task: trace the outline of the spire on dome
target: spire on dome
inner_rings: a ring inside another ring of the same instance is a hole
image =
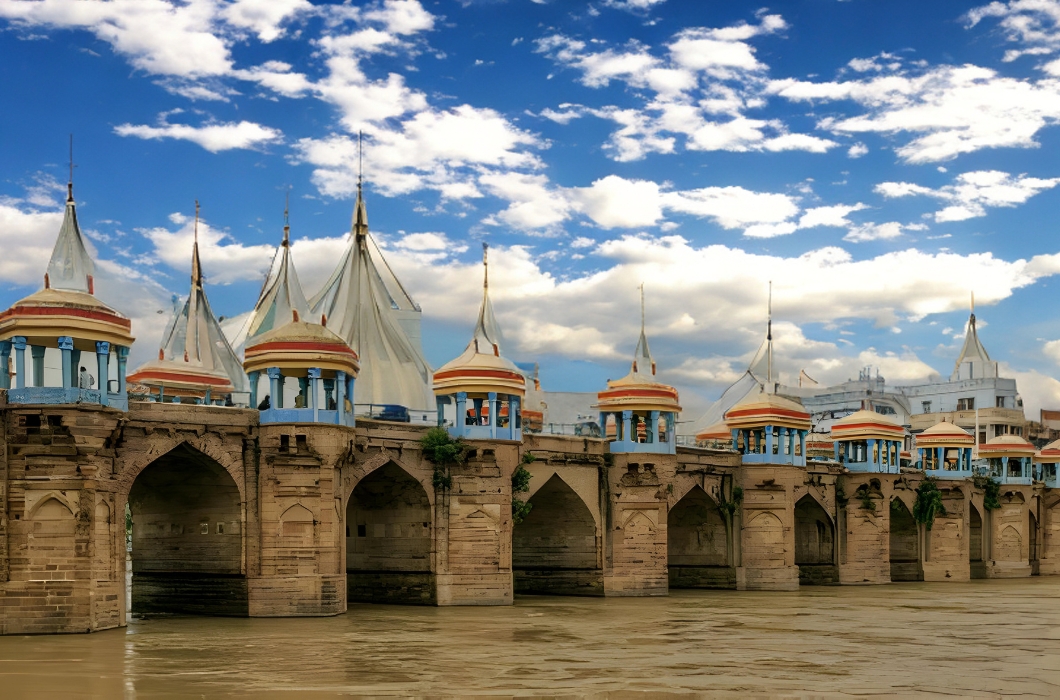
[[[476,351],[482,353],[491,353],[499,357],[502,339],[499,327],[494,314],[489,294],[488,259],[488,243],[483,242],[483,266],[484,270],[483,297],[478,317],[474,331],[472,341],[476,346]]]
[[[646,335],[646,330],[644,292],[644,282],[639,287],[640,293],[641,315],[641,329],[640,334],[635,352],[631,371],[632,375],[647,375],[647,378],[654,377],[656,370],[656,364],[651,354]]]
[[[769,280],[769,286],[767,308],[767,388],[773,386],[773,358],[772,335],[771,323],[772,309],[772,282]]]
[[[431,370],[418,343],[410,333],[414,329],[418,338],[420,308],[406,291],[386,262],[369,232],[362,179],[359,175],[357,197],[352,218],[350,244],[331,277],[310,301],[312,314],[327,318],[327,327],[341,337],[360,357],[360,371],[357,381],[357,402],[365,404],[397,404],[413,409],[427,409],[435,405],[430,386]]]
[[[991,360],[987,351],[978,337],[974,307],[974,291],[971,297],[971,308],[965,336],[965,340],[955,366],[951,380],[991,377],[997,376],[997,362]]]
[[[192,258],[191,279],[192,289],[202,288],[202,278],[198,244],[199,201],[195,199],[195,214],[193,234],[193,251]]]
[[[72,138],[71,134],[70,178],[68,182],[68,191],[64,219],[48,266],[45,283],[47,287],[65,290],[93,293],[94,263],[89,255],[77,221],[76,207],[73,195],[73,177]]]
[[[247,342],[259,335],[294,320],[295,316],[304,321],[310,320],[310,309],[291,258],[289,234],[290,230],[287,205],[285,203],[283,238],[252,314],[246,338]]]

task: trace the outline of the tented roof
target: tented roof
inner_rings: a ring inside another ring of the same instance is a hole
[[[347,342],[360,358],[361,367],[356,386],[356,404],[397,404],[416,410],[433,409],[435,402],[430,388],[431,369],[417,343],[412,341],[402,326],[401,319],[419,313],[419,308],[386,263],[369,233],[364,199],[359,185],[349,246],[331,277],[310,302],[313,315],[326,321],[326,326]]]
[[[299,320],[310,321],[310,309],[297,275],[290,253],[289,224],[285,221],[283,239],[251,317],[244,344],[248,345],[258,336],[293,320],[296,311]]]
[[[955,368],[951,379],[955,380],[960,379],[994,377],[997,373],[997,363],[991,360],[987,351],[978,337],[976,323],[976,317],[973,311],[970,316],[963,346],[955,364]]]
[[[55,289],[85,292],[92,293],[88,279],[94,275],[94,264],[87,250],[78,224],[71,184],[69,184],[64,218],[47,270],[48,286]]]
[[[228,378],[235,391],[249,391],[249,383],[238,358],[225,336],[210,306],[204,290],[196,232],[196,237],[193,246],[190,294],[183,305],[178,308],[163,337],[159,360],[149,363],[136,371],[147,369],[166,370],[179,373],[184,370],[194,373],[219,374]]]

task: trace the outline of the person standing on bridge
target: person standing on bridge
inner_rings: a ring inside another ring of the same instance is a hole
[[[90,389],[94,386],[95,380],[93,376],[87,371],[85,366],[81,366],[80,369],[78,385],[80,389]]]

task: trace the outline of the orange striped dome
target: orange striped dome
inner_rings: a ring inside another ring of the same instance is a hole
[[[703,443],[720,442],[731,443],[732,439],[732,435],[731,430],[725,422],[721,422],[704,429],[695,435],[695,439],[697,443]]]
[[[296,376],[308,368],[318,368],[327,373],[339,371],[355,377],[359,369],[358,356],[343,339],[320,324],[310,323],[298,320],[260,335],[245,348],[244,368],[246,372],[263,371],[276,366],[287,376]]]
[[[1042,463],[1060,463],[1060,440],[1056,440],[1048,444],[1035,454],[1034,461]]]
[[[916,436],[916,443],[918,448],[931,447],[969,447],[975,444],[975,438],[969,433],[955,424],[947,422],[943,422],[931,427]]]
[[[978,452],[981,457],[1035,457],[1035,449],[1033,445],[1020,436],[1012,435],[1001,435],[993,438],[979,446]]]
[[[16,336],[25,336],[31,345],[53,345],[56,338],[70,335],[74,341],[74,349],[96,353],[95,342],[102,341],[125,347],[131,346],[133,339],[130,320],[101,302],[94,296],[86,292],[51,288],[45,288],[15,303],[12,307],[0,314],[0,340],[6,340]]]
[[[725,421],[730,428],[759,428],[767,425],[805,430],[811,430],[810,415],[799,402],[760,390],[757,395],[752,394],[725,413]]]
[[[905,429],[892,419],[870,410],[859,410],[837,421],[831,428],[831,436],[837,440],[854,440],[871,439],[900,440],[905,436]]]

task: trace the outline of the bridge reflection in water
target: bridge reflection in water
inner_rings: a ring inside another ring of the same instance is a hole
[[[97,634],[0,638],[0,673],[6,698],[85,697],[211,697],[320,698],[342,696],[558,693],[583,697],[623,690],[658,698],[705,692],[726,697],[791,693],[826,697],[850,692],[934,696],[1012,694],[1053,695],[1058,682],[1060,607],[1043,603],[1055,597],[1055,581],[1038,578],[947,583],[914,582],[872,587],[812,587],[793,592],[673,591],[667,599],[517,596],[514,607],[462,608],[352,604],[347,614],[326,618],[266,619],[187,617],[162,617],[131,621],[128,628]],[[991,611],[989,626],[983,626],[983,612]]]

